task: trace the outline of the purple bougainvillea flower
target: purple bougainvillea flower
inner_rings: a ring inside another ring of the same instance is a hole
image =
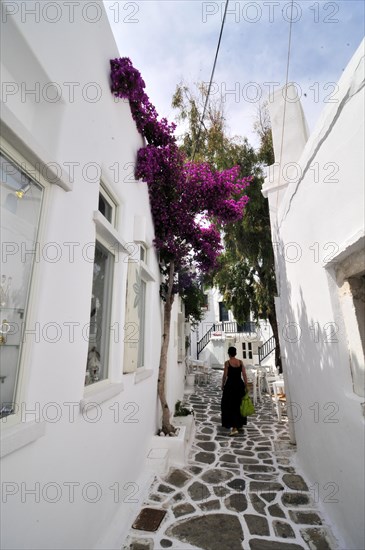
[[[147,183],[155,233],[155,247],[159,251],[160,261],[167,263],[174,259],[175,272],[181,274],[174,288],[174,292],[179,292],[184,285],[190,285],[195,275],[190,266],[203,273],[211,271],[216,265],[218,257],[222,249],[220,233],[218,227],[236,221],[242,217],[248,198],[244,193],[252,178],[239,179],[239,166],[223,171],[217,171],[207,163],[186,162],[176,143],[174,132],[176,126],[165,119],[158,120],[158,115],[144,90],[145,84],[138,70],[135,69],[128,58],[111,59],[111,91],[117,97],[129,99],[132,116],[138,129],[147,141],[147,146],[138,150],[135,176]]]

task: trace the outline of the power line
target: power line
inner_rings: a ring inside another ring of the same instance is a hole
[[[207,106],[208,104],[210,92],[214,76],[216,65],[220,47],[223,32],[229,0],[226,0],[225,8],[221,26],[217,47],[211,75],[209,83],[208,90],[204,106],[202,115],[200,120],[199,125],[198,135],[195,143],[191,162],[194,162],[196,151],[197,145],[198,145],[201,133],[201,130],[203,123]]]

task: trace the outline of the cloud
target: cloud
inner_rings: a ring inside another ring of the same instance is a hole
[[[196,0],[157,1],[151,0],[130,2],[110,0],[104,2],[121,56],[128,56],[140,71],[146,83],[146,90],[160,115],[173,119],[175,114],[171,108],[171,99],[177,83],[183,80],[188,84],[200,81],[209,81],[217,44],[225,2],[203,2]],[[287,64],[289,27],[291,3],[287,1],[238,2],[231,0],[223,34],[214,80],[226,99],[226,118],[232,134],[247,135],[254,144],[256,139],[252,129],[259,100],[263,100],[269,92],[271,83],[285,84]],[[343,70],[361,41],[363,33],[364,3],[356,0],[343,0],[335,2],[302,0],[294,2],[289,80],[297,83],[302,96],[303,107],[311,130],[330,96],[331,90],[330,84],[337,82]],[[116,22],[116,4],[120,5]]]

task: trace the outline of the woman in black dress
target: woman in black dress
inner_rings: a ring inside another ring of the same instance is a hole
[[[247,424],[247,417],[242,417],[240,413],[240,406],[242,398],[245,394],[248,386],[246,371],[241,360],[236,359],[237,349],[231,346],[228,350],[229,360],[224,363],[224,371],[222,381],[222,387],[223,393],[221,402],[222,422],[222,427],[231,428],[230,436],[238,434],[238,429]]]

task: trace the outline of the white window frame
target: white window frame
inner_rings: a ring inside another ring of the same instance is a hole
[[[153,375],[153,371],[146,358],[150,356],[148,352],[151,346],[151,339],[146,329],[148,320],[152,312],[150,303],[151,301],[151,285],[147,283],[155,282],[155,278],[149,268],[148,264],[150,257],[150,248],[145,241],[138,241],[139,250],[143,249],[145,252],[145,257],[144,262],[141,258],[141,252],[139,255],[140,275],[141,279],[145,284],[145,300],[144,317],[143,321],[144,325],[143,351],[144,363],[143,365],[137,365],[137,369],[134,371],[135,375],[135,384]]]
[[[107,320],[103,319],[103,326],[105,329],[105,323],[111,327],[112,325],[112,308],[114,291],[115,271],[116,256],[115,251],[115,247],[111,240],[110,230],[116,226],[118,203],[103,181],[100,181],[98,197],[101,195],[110,207],[111,211],[110,220],[99,211],[94,212],[94,221],[96,225],[95,247],[99,244],[112,257],[111,273],[108,273],[108,281],[105,282],[111,286],[107,297],[104,311],[108,318]],[[109,380],[110,376],[111,350],[111,330],[102,332],[102,338],[107,338],[107,343],[100,343],[100,347],[105,352],[103,370],[103,378],[97,381],[86,384],[86,375],[85,378],[85,389]]]
[[[3,140],[1,140],[0,149],[3,156],[13,163],[18,170],[23,173],[42,188],[42,201],[40,207],[38,225],[36,233],[36,242],[40,242],[40,237],[44,227],[44,220],[46,209],[46,205],[48,185],[40,173],[35,170],[16,150]],[[34,308],[34,300],[32,300],[34,292],[35,280],[38,278],[39,262],[33,261],[32,267],[30,273],[28,293],[25,302],[23,322],[25,328],[33,326],[32,315]],[[15,403],[21,402],[21,396],[25,394],[22,390],[24,374],[24,364],[28,355],[28,349],[31,343],[27,339],[23,339],[18,359],[17,368],[16,387],[14,395],[14,399]],[[16,412],[5,418],[10,419],[18,415]]]
[[[14,413],[5,417],[2,421],[0,456],[3,457],[42,437],[45,433],[46,422],[37,418],[32,421],[27,421],[20,406]],[[41,242],[45,233],[46,221],[49,203],[49,193],[50,183],[43,177],[41,168],[36,169],[22,154],[2,137],[0,135],[0,150],[21,171],[43,188],[42,203],[38,222],[37,241]],[[26,403],[26,391],[31,371],[27,366],[28,358],[32,356],[31,350],[34,345],[33,339],[27,339],[23,342],[18,365],[18,369],[15,396],[15,403]],[[30,278],[30,283],[25,308],[26,313],[23,319],[26,327],[34,326],[38,318],[37,311],[39,288],[37,291],[37,282],[40,278],[41,262],[33,262]]]
[[[149,269],[148,264],[149,251],[146,243],[139,242],[140,252],[139,258],[140,268],[140,277],[145,286],[144,305],[144,310],[143,321],[141,318],[141,323],[143,323],[143,340],[142,345],[143,349],[141,353],[143,358],[143,363],[138,365],[139,359],[138,357],[137,370],[147,367],[146,362],[146,349],[147,345],[146,340],[146,328],[149,309],[150,291],[148,283],[155,280]],[[144,252],[144,260],[141,259],[141,250],[145,251]],[[141,327],[140,329],[140,335],[141,333]],[[139,354],[140,357],[140,351]]]
[[[108,202],[111,201],[114,206],[114,215],[112,218],[114,225],[111,224],[99,210],[94,211],[93,216],[96,231],[95,240],[116,255],[118,261],[114,260],[113,281],[123,280],[123,271],[128,263],[124,263],[122,258],[126,259],[130,254],[128,245],[117,230],[120,205],[115,195],[106,184],[102,181],[99,188],[99,192],[107,193]],[[108,353],[108,365],[107,370],[108,376],[104,379],[84,387],[84,393],[83,397],[80,401],[80,407],[81,411],[86,407],[95,406],[117,395],[124,390],[124,386],[121,380],[121,373],[119,367],[119,363],[116,359],[116,354],[118,354],[118,343],[115,343],[109,336]],[[115,326],[120,329],[120,324],[118,321],[121,316],[121,311],[117,295],[119,291],[119,286],[114,284],[111,293],[111,300],[110,321],[111,327]]]
[[[138,349],[137,370],[141,368],[146,367],[146,314],[147,300],[147,291],[148,285],[146,280],[141,276],[140,280],[141,284],[141,295],[143,298],[141,304],[141,313],[139,331],[139,345]]]
[[[248,342],[248,359],[253,359],[253,355],[252,344],[251,342]]]
[[[184,304],[181,298],[179,298],[180,306],[180,311],[178,312],[177,321],[178,324],[177,329],[177,359],[178,363],[183,363],[186,355],[185,350],[185,309]]]
[[[109,249],[106,241],[100,236],[96,235],[95,246],[95,254],[97,245],[104,250],[109,257],[108,271],[104,282],[107,288],[103,287],[103,293],[105,300],[103,304],[103,315],[106,316],[102,319],[101,330],[101,338],[98,351],[103,353],[101,359],[103,363],[102,370],[99,374],[104,376],[98,380],[98,381],[89,384],[92,385],[109,379],[110,363],[110,353],[111,339],[110,337],[111,331],[107,329],[111,327],[111,314],[113,299],[115,264],[115,254]],[[89,341],[88,353],[90,352],[90,348],[93,344],[92,337]],[[93,333],[92,325],[90,325],[90,335]]]
[[[117,228],[117,223],[118,206],[118,202],[103,180],[100,183],[99,191],[99,195],[101,195],[111,208],[111,220],[107,220],[113,227]]]
[[[146,246],[142,243],[139,244],[140,249],[140,253],[139,258],[140,258],[140,262],[147,266],[148,264],[148,258],[147,253],[148,255],[148,250]],[[143,254],[143,259],[142,257]]]
[[[363,231],[359,231],[346,242],[339,246],[339,250],[335,257],[332,257],[330,261],[324,264],[324,267],[328,272],[333,282],[336,286],[340,312],[340,318],[342,318],[343,326],[339,328],[341,332],[342,328],[347,337],[347,349],[351,371],[353,387],[353,393],[358,397],[363,399],[365,395],[364,381],[365,377],[365,367],[363,359],[363,345],[361,339],[352,293],[350,279],[359,275],[361,269],[350,259],[358,257],[363,259],[365,256],[364,250],[365,236]]]

